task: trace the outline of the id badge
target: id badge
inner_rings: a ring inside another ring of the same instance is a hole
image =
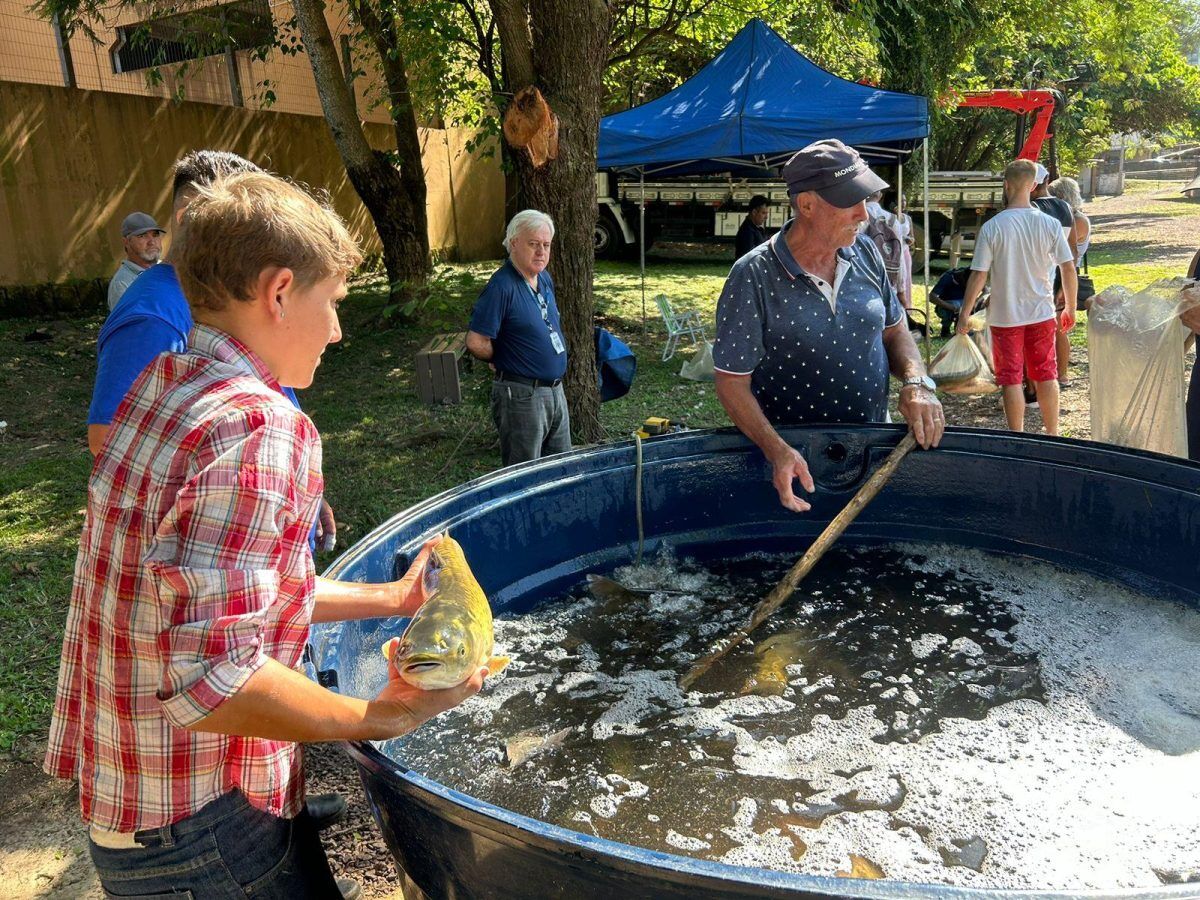
[[[550,330],[550,339],[553,348],[557,354],[561,354],[565,352],[565,347],[561,338],[557,331],[552,328]]]

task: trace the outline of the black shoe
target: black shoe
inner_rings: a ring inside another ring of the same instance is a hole
[[[347,878],[336,878],[336,883],[343,900],[359,900],[362,894],[362,889],[358,882]]]
[[[307,813],[318,831],[322,831],[341,821],[345,817],[346,809],[346,800],[341,794],[335,793],[312,795],[306,797],[305,806]]]

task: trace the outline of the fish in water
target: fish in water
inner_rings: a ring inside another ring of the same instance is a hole
[[[401,637],[388,640],[382,647],[383,656],[393,661],[401,678],[412,686],[424,689],[446,689],[460,684],[485,664],[492,674],[502,671],[510,658],[493,656],[494,640],[492,613],[488,600],[470,569],[461,546],[446,533],[433,549],[424,573],[426,600],[413,617]]]
[[[835,876],[843,878],[866,879],[874,880],[886,878],[885,872],[879,865],[864,857],[851,853],[849,857],[851,864],[850,871],[836,871]]]
[[[532,758],[546,751],[561,746],[566,737],[573,732],[573,728],[568,727],[544,736],[535,730],[521,732],[508,739],[505,743],[505,751],[508,767],[515,768]]]
[[[802,662],[807,648],[814,642],[812,637],[798,631],[775,634],[761,642],[754,650],[754,667],[740,693],[764,696],[779,696],[785,692],[789,684],[788,666]]]
[[[632,587],[604,576],[588,573],[586,577],[588,589],[592,595],[599,599],[610,601],[628,602],[640,598],[648,598],[656,594],[672,596],[684,596],[689,592],[673,589]]]

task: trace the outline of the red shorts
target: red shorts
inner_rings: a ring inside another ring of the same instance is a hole
[[[993,358],[996,383],[1001,386],[1022,384],[1023,374],[1027,369],[1031,381],[1037,382],[1057,380],[1057,367],[1055,347],[1057,319],[1050,319],[1042,322],[1012,327],[991,327]]]

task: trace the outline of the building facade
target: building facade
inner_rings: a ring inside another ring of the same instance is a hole
[[[170,209],[169,169],[175,159],[194,148],[233,150],[275,172],[325,191],[371,253],[380,249],[374,226],[348,180],[326,125],[307,55],[273,46],[277,33],[285,46],[300,47],[299,36],[285,26],[293,16],[290,4],[253,0],[203,5],[156,15],[125,9],[111,20],[67,37],[62,28],[28,11],[28,0],[0,0],[0,286],[108,276],[122,254],[119,224],[129,211],[144,210],[165,223]],[[455,129],[422,128],[431,249],[444,257],[470,259],[499,256],[503,222],[504,182],[495,158],[466,152],[470,133]],[[358,58],[344,6],[330,5],[326,15],[370,143],[380,149],[396,146],[387,108],[378,103],[378,82],[370,58]]]

